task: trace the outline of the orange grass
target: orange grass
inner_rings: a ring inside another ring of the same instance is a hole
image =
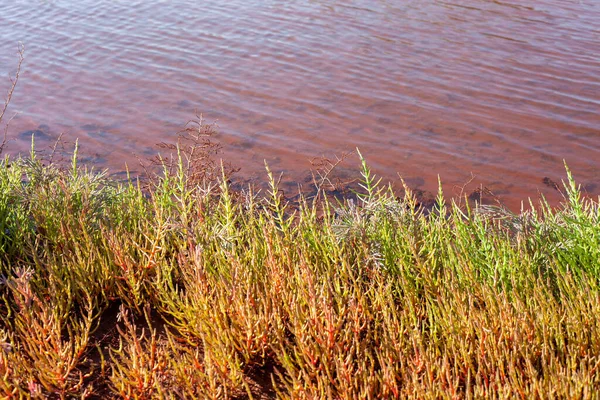
[[[325,193],[291,210],[267,167],[271,192],[261,198],[250,191],[232,191],[225,173],[200,174],[180,152],[148,189],[132,181],[122,184],[78,166],[75,153],[70,169],[42,165],[33,151],[31,157],[1,161],[0,177],[0,397],[203,398],[329,398],[334,399],[518,397],[523,398],[592,398],[599,389],[600,319],[600,210],[598,202],[582,197],[568,170],[565,204],[555,210],[543,202],[520,216],[495,207],[460,208],[440,195],[432,212],[421,210],[408,189],[403,200],[377,182],[363,159],[360,191],[353,201],[329,202]]]

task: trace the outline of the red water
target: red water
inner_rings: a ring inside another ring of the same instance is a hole
[[[11,122],[12,152],[28,149],[30,130],[38,130],[38,146],[48,146],[62,131],[69,140],[78,137],[89,162],[121,171],[126,163],[135,170],[136,156],[145,157],[153,152],[155,143],[167,140],[198,112],[209,122],[217,121],[226,158],[241,168],[240,177],[265,177],[263,159],[276,171],[285,171],[286,182],[304,182],[313,157],[341,155],[358,147],[378,174],[392,180],[401,175],[416,189],[436,190],[438,173],[450,194],[475,175],[471,186],[484,185],[515,209],[521,200],[541,192],[556,199],[553,189],[543,183],[544,177],[559,182],[564,176],[563,158],[590,195],[600,194],[600,4],[597,0],[436,0],[194,1],[138,1],[81,0],[37,2],[4,2],[0,6],[0,76],[15,72],[17,42],[22,42],[27,50],[21,78],[8,113],[19,113]],[[0,81],[0,89],[8,88],[8,78]],[[354,158],[346,167],[358,166]]]

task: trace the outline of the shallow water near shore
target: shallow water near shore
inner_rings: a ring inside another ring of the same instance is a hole
[[[0,75],[15,74],[17,42],[23,43],[27,51],[21,78],[8,113],[19,113],[11,122],[11,151],[26,151],[34,132],[39,146],[49,146],[61,132],[68,141],[78,138],[89,163],[117,170],[137,165],[137,158],[154,154],[156,143],[168,140],[199,112],[207,123],[217,122],[225,158],[241,168],[240,178],[265,178],[263,159],[276,171],[284,171],[289,188],[306,181],[313,157],[341,155],[358,147],[376,172],[387,179],[397,180],[400,174],[412,188],[435,192],[438,173],[450,195],[474,176],[469,192],[482,184],[512,208],[539,191],[554,200],[560,199],[552,184],[564,177],[563,158],[589,194],[600,194],[600,3],[593,1],[474,0],[374,1],[142,1],[79,1],[20,2],[0,5]],[[345,168],[357,168],[357,159],[347,160]],[[9,87],[8,78],[0,86]]]

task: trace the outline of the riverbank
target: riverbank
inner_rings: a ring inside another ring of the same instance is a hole
[[[426,213],[408,189],[401,199],[374,177],[363,159],[359,179],[361,190],[345,201],[330,200],[322,190],[314,198],[300,198],[297,207],[287,206],[271,171],[268,194],[232,189],[225,169],[214,163],[198,163],[173,149],[181,158],[164,165],[163,173],[144,186],[133,180],[118,182],[78,164],[76,153],[70,166],[61,168],[36,157],[3,160],[0,170],[0,392],[1,396],[128,398],[320,398],[555,397],[590,397],[599,390],[600,312],[600,207],[598,201],[583,197],[567,169],[564,204],[555,209],[542,201],[520,216],[493,205],[474,208],[445,200],[442,191]]]

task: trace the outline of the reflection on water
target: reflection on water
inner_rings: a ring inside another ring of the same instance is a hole
[[[263,176],[263,158],[276,170],[286,170],[288,179],[302,181],[312,156],[341,154],[358,146],[378,173],[394,180],[399,173],[420,189],[435,190],[438,172],[450,189],[467,181],[471,175],[511,204],[525,196],[553,192],[542,179],[561,180],[564,158],[590,192],[599,194],[600,98],[600,3],[593,0],[516,0],[494,1],[484,0],[224,1],[122,1],[6,2],[0,6],[0,71],[4,76],[16,66],[16,48],[19,41],[26,45],[26,60],[12,110],[20,113],[10,124],[17,138],[14,148],[26,149],[31,131],[48,142],[62,131],[97,155],[99,164],[119,168],[150,152],[151,147],[180,129],[198,111],[209,121],[217,121],[228,158],[241,167],[244,177]]]

